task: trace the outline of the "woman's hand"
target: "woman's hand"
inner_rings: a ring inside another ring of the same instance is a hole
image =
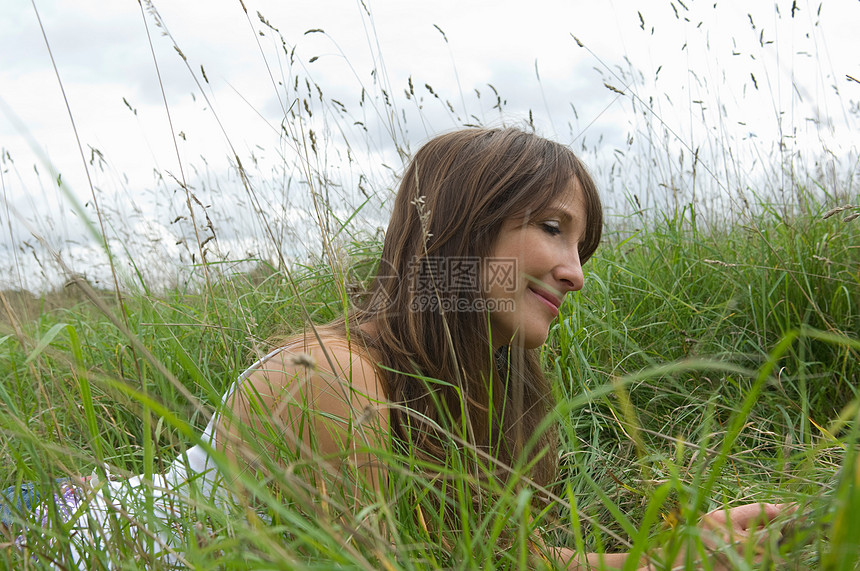
[[[752,503],[728,509],[722,508],[704,515],[700,521],[702,542],[712,555],[710,559],[715,569],[731,570],[737,568],[732,563],[734,553],[743,558],[752,551],[754,562],[760,562],[763,558],[766,542],[775,530],[767,527],[780,515],[793,512],[797,507],[787,504]]]
[[[737,568],[735,561],[746,558],[748,551],[753,554],[752,562],[761,562],[765,552],[765,543],[771,536],[771,532],[780,532],[769,525],[779,516],[792,513],[797,509],[795,505],[785,504],[754,503],[731,508],[722,508],[703,515],[699,523],[700,534],[705,553],[688,553],[683,549],[674,559],[674,568],[691,568],[684,565],[692,564],[695,569],[707,568],[716,571],[732,571]],[[627,563],[628,553],[579,553],[567,548],[550,549],[551,556],[571,570],[590,569],[621,569]],[[665,556],[652,552],[654,563],[648,562],[644,557],[636,563],[638,571],[654,571],[660,568]],[[707,559],[708,565],[703,564],[703,559]]]

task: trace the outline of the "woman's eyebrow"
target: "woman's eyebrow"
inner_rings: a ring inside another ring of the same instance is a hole
[[[574,218],[570,212],[565,208],[561,206],[552,206],[545,211],[543,215],[551,215],[558,216],[564,222],[570,222],[574,220]]]

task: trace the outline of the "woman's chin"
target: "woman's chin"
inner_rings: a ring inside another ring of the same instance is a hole
[[[549,331],[547,327],[547,330],[542,332],[532,332],[523,336],[517,335],[511,342],[528,350],[536,349],[543,345],[547,340]]]

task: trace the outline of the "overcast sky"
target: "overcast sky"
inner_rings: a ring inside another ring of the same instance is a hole
[[[774,149],[809,160],[826,152],[844,162],[857,157],[856,134],[860,80],[860,2],[634,1],[423,1],[383,0],[245,1],[233,0],[158,0],[142,9],[136,0],[35,0],[13,0],[0,5],[0,144],[3,150],[3,210],[0,214],[0,270],[7,283],[37,288],[54,279],[29,269],[42,250],[31,234],[38,233],[71,260],[88,265],[89,238],[56,183],[56,173],[69,193],[91,203],[90,177],[105,211],[114,212],[112,236],[134,235],[163,245],[159,249],[185,264],[192,251],[174,243],[192,236],[194,227],[175,218],[188,214],[179,180],[196,189],[209,214],[227,258],[259,253],[252,244],[263,230],[260,220],[230,225],[258,207],[287,227],[308,214],[308,192],[299,183],[303,163],[332,179],[331,191],[344,196],[344,216],[365,198],[354,190],[360,181],[372,198],[366,218],[383,224],[388,187],[403,164],[395,149],[413,149],[433,134],[465,124],[533,123],[541,134],[572,145],[594,169],[608,202],[623,202],[630,193],[643,197],[677,183],[670,167],[646,156],[660,139],[666,154],[699,152],[700,170],[722,181],[727,151],[739,186],[755,184],[748,176],[769,177]],[[257,197],[248,197],[236,172],[234,154],[249,171]],[[58,79],[62,82],[85,156],[83,161]],[[310,142],[308,131],[314,128],[316,154],[294,141]],[[719,182],[715,192],[731,193],[732,183]],[[75,268],[94,276],[95,269]]]

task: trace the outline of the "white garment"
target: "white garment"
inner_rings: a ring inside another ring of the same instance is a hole
[[[164,474],[154,475],[152,484],[148,485],[142,475],[120,480],[90,483],[91,491],[81,493],[80,515],[70,527],[72,563],[80,569],[102,566],[89,560],[94,554],[102,561],[108,556],[113,533],[129,534],[144,547],[151,541],[151,553],[157,557],[159,567],[174,565],[183,566],[182,554],[189,540],[198,541],[209,532],[205,522],[211,521],[213,504],[221,515],[221,522],[228,520],[224,515],[236,509],[236,503],[228,490],[221,485],[222,477],[208,451],[215,447],[215,428],[220,416],[216,410],[203,432],[200,442],[175,459]],[[288,347],[281,347],[262,358],[241,374],[222,398],[221,407],[227,406],[227,401],[246,378],[271,358]],[[147,517],[148,502],[153,512]]]

